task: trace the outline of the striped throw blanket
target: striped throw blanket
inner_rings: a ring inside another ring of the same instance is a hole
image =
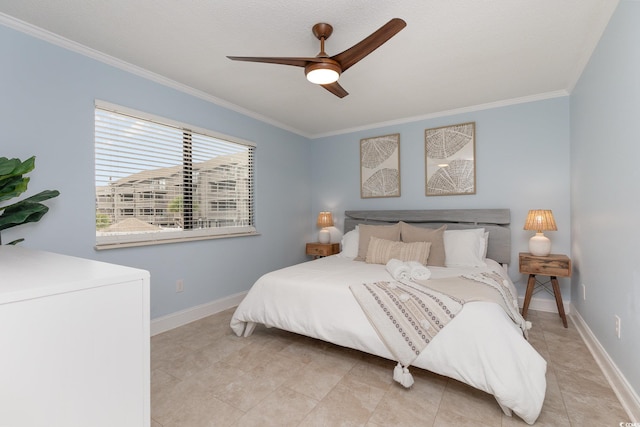
[[[395,359],[399,362],[394,371],[394,379],[406,387],[413,385],[413,380],[407,368],[427,346],[436,335],[459,313],[466,301],[491,301],[499,304],[522,329],[525,334],[530,324],[523,319],[519,313],[516,300],[498,273],[485,273],[441,279],[418,281],[385,281],[351,285],[350,289],[372,325]]]
[[[380,337],[399,364],[394,371],[394,379],[409,388],[413,383],[413,379],[407,368],[417,357],[439,331],[443,329],[456,314],[462,309],[463,301],[436,291],[408,282],[382,281],[369,284],[355,284],[350,286],[351,291]]]

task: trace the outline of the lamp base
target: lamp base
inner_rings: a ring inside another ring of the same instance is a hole
[[[330,242],[331,236],[329,230],[326,228],[324,228],[319,231],[318,240],[319,238],[319,243],[321,243],[326,244]]]
[[[551,251],[551,244],[550,239],[545,236],[541,231],[537,233],[529,239],[529,251],[532,255],[537,256],[548,256]]]

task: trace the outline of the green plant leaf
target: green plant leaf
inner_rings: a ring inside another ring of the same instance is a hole
[[[35,202],[39,202],[56,197],[60,194],[58,190],[45,190],[38,193],[23,200],[24,201]]]
[[[46,190],[39,193],[7,206],[0,206],[0,231],[9,228],[29,222],[37,222],[48,212],[49,208],[40,202],[56,197],[60,194],[58,190]],[[26,191],[30,178],[22,176],[35,168],[35,156],[23,161],[16,159],[9,159],[5,157],[0,157],[0,202],[14,198]],[[8,244],[15,244],[25,239],[18,239]]]
[[[44,190],[44,191],[13,204],[5,207],[3,211],[0,215],[0,231],[9,228],[22,224],[30,222],[38,222],[49,209],[49,208],[39,202],[56,197],[60,194],[58,190]]]
[[[23,200],[6,208],[0,216],[0,231],[9,228],[26,223],[39,221],[42,217],[49,209],[48,207],[40,203],[36,203]]]
[[[27,190],[28,184],[31,178],[24,178],[21,176],[11,176],[4,179],[0,179],[0,201],[7,200],[18,196]]]
[[[35,156],[33,156],[23,162],[18,159],[9,159],[5,157],[0,157],[0,179],[10,176],[23,175],[31,171],[35,168]]]
[[[0,157],[0,178],[6,176],[10,176],[15,168],[22,162],[18,159],[9,159],[5,157]]]
[[[0,209],[14,209],[14,206],[19,205],[24,202],[39,202],[56,197],[60,194],[58,190],[44,190],[44,191],[15,203],[4,207]]]

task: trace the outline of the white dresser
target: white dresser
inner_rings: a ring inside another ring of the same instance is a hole
[[[143,270],[7,245],[0,247],[0,426],[24,427],[121,427],[150,425],[150,350],[149,273]]]

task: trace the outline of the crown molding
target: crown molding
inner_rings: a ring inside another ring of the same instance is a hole
[[[472,106],[404,118],[396,120],[381,122],[324,133],[310,134],[244,108],[163,76],[121,60],[58,35],[49,31],[25,22],[0,12],[0,24],[60,47],[165,86],[204,100],[262,122],[309,139],[316,139],[346,134],[389,126],[393,126],[420,121],[472,112],[561,97],[570,95],[568,90],[561,90],[517,98],[504,100]]]
[[[492,109],[520,104],[562,97],[569,96],[567,89],[545,93],[493,102],[455,109],[415,116],[389,121],[383,122],[326,133],[312,135],[310,138],[315,139],[380,128],[382,127],[398,125],[436,118]]]
[[[204,100],[276,127],[299,135],[308,138],[309,136],[299,130],[234,104],[168,78],[96,50],[58,35],[49,31],[25,22],[0,12],[0,24],[15,30],[65,49],[82,55],[111,66],[184,93]]]

